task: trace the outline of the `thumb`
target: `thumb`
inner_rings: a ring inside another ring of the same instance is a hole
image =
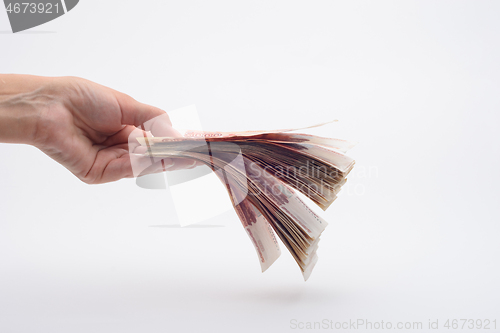
[[[138,127],[143,124],[157,117],[161,116],[162,122],[167,124],[171,126],[170,120],[166,112],[156,107],[141,103],[137,101],[131,97],[127,95],[122,93],[116,92],[116,98],[121,110],[122,117],[121,121],[122,125],[132,125]]]

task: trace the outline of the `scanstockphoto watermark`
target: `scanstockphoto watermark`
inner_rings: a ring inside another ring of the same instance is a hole
[[[291,319],[289,323],[289,328],[293,330],[337,330],[341,331],[350,330],[406,330],[413,331],[426,329],[427,330],[440,330],[444,329],[449,330],[497,330],[497,319],[489,319],[485,318],[477,319],[465,318],[457,319],[449,318],[447,319],[429,319],[425,321],[394,321],[380,320],[358,319],[352,319],[341,321],[328,319],[324,319],[319,321],[302,321],[295,319]]]
[[[316,194],[327,197],[328,193],[333,193],[337,196],[347,195],[348,196],[361,196],[367,193],[368,182],[373,180],[379,178],[379,167],[375,165],[357,165],[347,173],[343,173],[337,169],[314,165],[308,161],[304,165],[299,167],[291,166],[286,167],[274,166],[268,167],[261,169],[257,173],[267,172],[284,181],[288,184],[310,197]],[[302,181],[312,179],[316,182],[308,182],[307,185]],[[279,194],[279,188],[277,192],[272,194]]]
[[[416,321],[412,322],[408,321],[405,322],[401,321],[396,322],[380,320],[378,321],[374,321],[366,319],[350,319],[346,321],[339,321],[328,319],[324,319],[320,321],[300,321],[296,319],[290,319],[290,328],[300,330],[348,330],[346,329],[355,330],[373,330],[371,329],[380,330],[388,329],[390,330],[394,329],[407,330],[420,330],[424,328],[424,325],[422,321]]]
[[[379,177],[379,170],[377,166],[358,166],[349,169],[343,172],[334,166],[328,166],[308,161],[300,165],[273,165],[259,166],[253,163],[249,165],[249,169],[247,173],[251,174],[256,178],[262,178],[263,175],[270,174],[310,197],[320,196],[327,197],[332,195],[337,196],[343,193],[349,196],[355,195],[359,196],[365,194],[367,190],[365,180],[371,179]],[[273,195],[279,195],[283,190],[279,187],[270,187],[271,191]],[[347,182],[348,178],[354,180],[354,182]]]

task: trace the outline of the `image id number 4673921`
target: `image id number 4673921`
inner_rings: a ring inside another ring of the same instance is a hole
[[[444,323],[443,327],[447,329],[462,329],[460,330],[467,329],[491,329],[496,330],[497,326],[496,319],[492,320],[486,319],[449,319]]]
[[[59,8],[59,3],[54,4],[50,3],[32,3],[24,2],[22,3],[9,3],[6,8],[6,10],[9,14],[14,13],[18,14],[19,13],[29,14],[42,13],[50,14],[54,13],[58,14],[63,9]]]

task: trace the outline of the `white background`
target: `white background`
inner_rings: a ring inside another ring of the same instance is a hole
[[[23,33],[11,34],[6,12],[0,8],[0,72],[55,76],[81,76],[129,94],[141,101],[169,110],[196,103],[204,129],[241,130],[298,127],[338,118],[340,122],[308,133],[351,139],[361,142],[350,154],[358,162],[341,196],[323,216],[331,223],[322,236],[317,267],[307,283],[284,246],[281,258],[262,275],[253,247],[232,210],[205,223],[224,227],[200,228],[157,227],[176,222],[168,191],[138,189],[133,179],[99,186],[85,185],[34,147],[0,144],[0,332],[294,332],[290,321],[345,321],[363,319],[375,322],[423,322],[424,332],[430,320],[438,320],[441,328],[447,319],[496,319],[500,331],[499,206],[499,174],[498,131],[500,99],[500,3],[496,1],[394,1],[390,2],[288,1],[81,1],[72,11],[58,19]]]

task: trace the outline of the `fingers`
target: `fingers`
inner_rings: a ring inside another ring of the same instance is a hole
[[[102,146],[111,148],[118,145],[125,147],[128,141],[128,152],[131,154],[130,157],[134,162],[130,164],[135,168],[134,173],[136,176],[143,172],[143,170],[151,168],[150,172],[170,171],[184,169],[190,169],[202,164],[196,160],[185,158],[167,158],[163,159],[159,158],[153,158],[146,156],[141,156],[147,152],[147,147],[140,145],[136,138],[146,136],[151,138],[151,133],[142,130],[130,125],[126,125],[118,132],[102,143]]]
[[[141,175],[165,171],[172,171],[184,169],[191,169],[202,164],[202,163],[192,159],[184,158],[155,158],[147,156],[136,154],[130,154],[131,166],[133,172],[133,176],[137,177]]]
[[[164,111],[158,108],[138,102],[129,96],[118,92],[115,92],[122,114],[122,124],[126,125],[124,128],[106,140],[103,145],[108,147],[127,142],[129,143],[129,152],[136,154],[143,154],[147,151],[147,147],[143,147],[139,145],[136,139],[138,137],[150,136],[161,137],[179,137],[183,136],[173,128],[169,117]],[[185,169],[190,169],[203,164],[192,159],[184,158],[152,159],[148,157],[141,156],[135,159],[131,156],[131,161],[130,166],[135,177],[145,171],[149,173]]]
[[[147,121],[143,124],[141,124],[140,128],[145,131],[149,131],[156,137],[181,137],[180,133],[172,127],[171,122],[167,114],[165,112],[164,114]]]
[[[185,169],[191,169],[199,165],[196,160],[184,158],[173,158],[172,160],[173,164],[171,167],[166,170],[167,171],[171,171]]]
[[[140,176],[148,174],[168,171],[172,171],[184,169],[191,169],[197,166],[196,160],[187,159],[183,158],[168,158],[162,159],[153,163],[151,163],[148,157],[143,157],[144,160],[142,162],[148,166],[138,174],[134,172],[138,176]]]
[[[171,127],[172,125],[168,116],[164,111],[156,107],[141,103],[137,101],[131,97],[125,94],[119,92],[115,92],[116,98],[121,110],[122,116],[121,124],[128,125],[133,125],[137,127],[157,117],[161,117],[161,121],[167,124]]]
[[[90,184],[97,184],[115,181],[132,175],[132,169],[130,166],[131,161],[128,155],[127,145],[123,144],[109,148],[105,148],[98,151],[95,157],[95,159],[90,169],[86,173],[85,175],[77,175],[83,182]]]
[[[77,175],[84,182],[90,184],[98,184],[116,181],[123,178],[129,178],[142,176],[148,174],[185,169],[189,169],[199,165],[195,160],[184,158],[167,158],[161,159],[135,154],[130,154],[127,150],[127,145],[123,144],[99,150],[97,154],[94,162],[90,170],[84,175]]]
[[[126,148],[126,145],[119,145],[99,150],[97,154],[94,162],[90,170],[84,175],[77,175],[83,182],[90,184],[98,184],[116,181],[123,178],[130,178],[152,173],[162,172],[174,166],[174,163],[169,159],[151,161],[150,157],[139,156],[129,153]]]
[[[153,163],[151,161],[148,157],[139,157],[134,167],[132,160],[129,156],[124,155],[119,158],[110,162],[103,171],[102,175],[99,179],[98,183],[102,183],[114,181],[124,178],[138,177],[150,174],[159,173],[167,171],[171,171],[196,167],[192,160],[184,159],[162,159]],[[137,168],[137,164],[141,165],[144,167],[140,172]]]
[[[166,112],[156,107],[141,103],[135,100],[129,96],[118,92],[115,92],[122,114],[122,124],[135,126],[145,131],[151,132],[154,136],[169,137],[181,137],[180,133],[172,127],[172,124],[168,115]]]
[[[168,136],[166,137],[180,136],[179,132],[173,129],[171,122],[167,114],[165,114],[154,118],[148,121],[142,125],[144,129],[151,132],[155,136]]]
[[[140,145],[136,138],[141,137],[151,136],[151,134],[135,127],[130,125],[125,125],[122,129],[113,135],[107,138],[101,145],[109,147],[119,144],[129,143],[132,147],[131,151],[133,152],[136,147]]]

